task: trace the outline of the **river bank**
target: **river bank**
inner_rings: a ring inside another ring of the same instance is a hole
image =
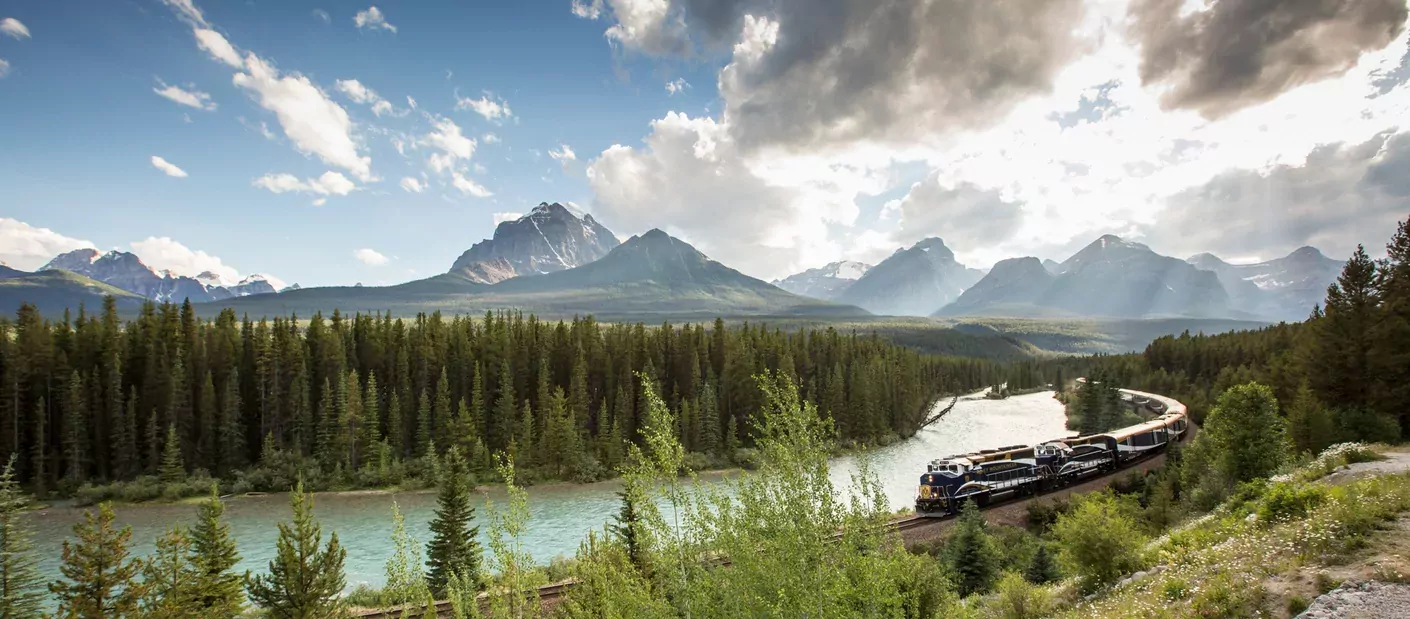
[[[1066,436],[1062,406],[1047,392],[999,400],[961,399],[952,412],[907,440],[861,452],[845,454],[832,460],[830,475],[838,488],[848,488],[852,474],[864,463],[876,475],[893,510],[913,505],[916,480],[928,461],[954,453]],[[422,542],[430,538],[428,526],[435,506],[435,494],[427,490],[382,489],[316,492],[314,509],[326,536],[336,533],[349,552],[345,565],[348,585],[382,585],[384,564],[392,549],[389,534],[393,500],[405,515],[407,529]],[[539,564],[547,564],[556,557],[573,555],[588,532],[602,528],[619,510],[620,479],[581,484],[560,481],[528,487],[530,518],[524,540],[526,550]],[[287,493],[232,497],[225,512],[242,555],[239,570],[264,571],[275,553],[276,523],[290,519]],[[138,557],[152,552],[154,539],[169,525],[194,521],[195,506],[175,504],[142,504],[117,508],[118,524],[132,527],[133,553]],[[36,548],[42,558],[40,568],[46,578],[57,577],[60,543],[71,535],[71,526],[82,518],[83,508],[52,506],[34,513]],[[476,495],[476,519],[484,524],[487,505],[503,505],[506,495],[501,487],[483,483]],[[739,467],[698,473],[700,483],[711,484],[740,473]]]

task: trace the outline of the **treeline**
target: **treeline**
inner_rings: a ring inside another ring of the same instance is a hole
[[[1142,354],[1097,359],[1098,370],[1124,386],[1169,395],[1189,404],[1194,419],[1200,422],[1219,394],[1236,385],[1255,382],[1270,386],[1279,404],[1296,448],[1314,453],[1339,441],[1395,442],[1410,431],[1410,323],[1410,220],[1402,222],[1387,245],[1387,258],[1373,261],[1360,246],[1351,257],[1337,281],[1329,287],[1325,301],[1304,323],[1275,325],[1259,330],[1209,336],[1185,334],[1154,340]]]
[[[377,314],[241,319],[228,309],[212,320],[199,319],[189,304],[147,304],[135,319],[122,321],[110,298],[98,314],[81,307],[61,320],[46,320],[33,306],[22,307],[14,321],[0,320],[0,458],[18,455],[18,477],[41,494],[56,488],[69,492],[85,482],[130,480],[163,472],[162,462],[180,456],[176,472],[168,465],[164,478],[201,470],[225,479],[259,464],[297,470],[314,487],[394,483],[425,459],[456,444],[478,472],[490,472],[492,452],[511,453],[523,469],[556,478],[591,480],[619,466],[642,421],[640,371],[654,384],[677,418],[676,437],[696,457],[695,466],[730,459],[751,443],[750,428],[762,396],[752,376],[765,370],[785,372],[797,381],[805,398],[832,419],[841,442],[876,444],[913,434],[926,407],[942,393],[977,389],[1016,372],[991,361],[923,355],[878,337],[828,329],[786,332],[760,325],[641,325],[600,325],[590,317],[554,323],[517,313],[448,318],[436,313],[405,320]],[[260,477],[250,489],[288,489],[291,474]],[[1016,373],[1033,383],[1034,367]]]

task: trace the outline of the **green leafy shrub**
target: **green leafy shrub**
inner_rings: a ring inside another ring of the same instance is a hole
[[[1059,551],[1060,562],[1067,572],[1081,577],[1084,589],[1091,590],[1114,583],[1122,577],[1143,567],[1142,549],[1147,541],[1131,512],[1140,510],[1131,500],[1117,497],[1107,492],[1087,496],[1077,502],[1071,512],[1060,516],[1052,529]]]
[[[1326,490],[1318,486],[1300,485],[1289,483],[1276,483],[1271,486],[1260,501],[1256,511],[1259,521],[1265,523],[1274,523],[1297,519],[1305,518],[1311,509],[1322,503],[1326,496]]]
[[[990,616],[1005,619],[1037,619],[1051,615],[1054,605],[1053,597],[1050,591],[1044,587],[1033,584],[1016,572],[1006,572],[998,582],[995,595],[985,606]]]
[[[1266,590],[1261,584],[1238,581],[1224,573],[1212,580],[1206,582],[1204,587],[1191,602],[1191,606],[1196,616],[1214,619],[1240,619],[1248,617],[1268,615]]]

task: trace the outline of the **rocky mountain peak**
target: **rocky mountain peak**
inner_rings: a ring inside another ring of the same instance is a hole
[[[620,243],[612,232],[575,207],[545,202],[535,207],[527,214],[515,220],[501,222],[496,228],[492,238],[477,243],[459,257],[449,271],[476,283],[491,284],[518,276],[548,273],[575,267],[601,258]]]
[[[835,298],[873,267],[865,263],[853,261],[837,261],[818,268],[809,269],[782,279],[776,280],[770,283],[787,291],[804,296],[825,300],[830,300]]]

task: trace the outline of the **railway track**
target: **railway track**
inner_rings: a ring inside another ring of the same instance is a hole
[[[1081,479],[1069,484],[1029,495],[1017,495],[990,502],[980,508],[991,523],[1021,525],[1028,504],[1034,501],[1083,493],[1102,489],[1118,476],[1133,471],[1150,471],[1163,465],[1166,454],[1163,450],[1128,462],[1122,466],[1102,474]],[[922,516],[914,515],[897,518],[887,523],[888,529],[901,535],[904,543],[909,544],[934,537],[950,526],[956,514],[941,516]],[[421,619],[424,606],[419,603],[385,609],[352,612],[352,616],[361,619],[400,619],[404,615]],[[555,608],[562,600],[563,596],[577,584],[576,580],[570,579],[538,588],[537,593],[541,606],[546,609]],[[433,609],[437,618],[453,617],[450,601],[441,601],[434,604]],[[1180,442],[1187,445],[1199,430],[1191,423]],[[483,613],[488,607],[488,594],[482,592],[477,599]],[[1171,399],[1155,396],[1181,407],[1185,406]],[[727,566],[729,559],[720,559],[716,565]],[[954,407],[953,401],[936,419]],[[1133,392],[1142,395],[1153,396],[1139,392]]]

